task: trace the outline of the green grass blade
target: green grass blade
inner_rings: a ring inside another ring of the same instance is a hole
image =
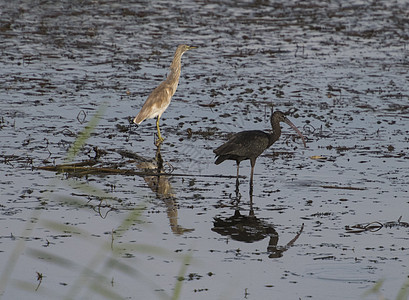
[[[103,103],[98,109],[91,119],[85,127],[79,134],[74,142],[68,151],[67,157],[66,158],[66,162],[71,162],[77,155],[79,151],[83,146],[88,139],[106,110],[106,103]]]
[[[396,300],[405,300],[409,299],[409,277],[404,283],[400,289],[398,294]]]
[[[179,298],[181,293],[183,281],[184,281],[184,276],[186,273],[188,266],[189,266],[192,259],[192,252],[190,252],[184,256],[181,267],[179,273],[177,277],[177,280],[175,285],[174,292],[171,299],[174,300],[180,299]]]

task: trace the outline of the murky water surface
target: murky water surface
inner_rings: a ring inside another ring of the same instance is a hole
[[[106,298],[149,299],[170,297],[178,282],[182,283],[181,299],[358,299],[379,280],[385,279],[380,293],[393,299],[407,278],[409,256],[408,229],[409,143],[408,6],[406,1],[224,1],[155,1],[108,1],[0,1],[0,107],[1,111],[0,128],[0,247],[1,293],[5,299]],[[140,172],[145,168],[155,168],[154,120],[144,121],[139,128],[129,125],[151,91],[165,76],[178,43],[199,46],[183,55],[181,80],[177,91],[161,122],[165,141],[160,150],[166,172],[173,172],[174,176],[150,176],[115,174],[91,174],[78,177],[37,168],[65,163],[67,151],[94,114],[105,102],[106,109],[99,123],[73,162],[81,162],[100,155],[96,166],[126,169]],[[270,104],[285,112],[306,137],[307,149],[285,123],[282,138],[257,160],[252,204],[248,192],[249,162],[241,163],[240,195],[235,194],[235,164],[231,161],[215,166],[212,150],[228,139],[228,133],[252,129],[269,130]],[[186,271],[182,268],[190,257]]]

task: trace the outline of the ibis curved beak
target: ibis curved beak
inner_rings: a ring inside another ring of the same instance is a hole
[[[301,132],[298,129],[291,121],[286,118],[285,118],[284,122],[289,125],[292,129],[294,129],[301,138],[305,148],[307,147],[306,144],[305,139]]]

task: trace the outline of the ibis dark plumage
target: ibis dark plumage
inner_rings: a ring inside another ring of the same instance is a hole
[[[258,130],[244,131],[236,133],[231,139],[213,151],[216,156],[215,164],[217,165],[226,160],[234,160],[237,164],[237,179],[236,184],[238,187],[239,166],[241,161],[249,159],[251,164],[250,189],[252,192],[254,167],[257,159],[262,153],[279,139],[281,132],[280,122],[284,122],[294,129],[301,138],[305,147],[306,145],[304,137],[294,124],[280,111],[272,112],[270,120],[272,128],[272,132],[270,133]]]

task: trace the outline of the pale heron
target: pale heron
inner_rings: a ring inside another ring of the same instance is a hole
[[[149,119],[157,117],[156,125],[157,129],[158,139],[155,145],[158,145],[163,142],[163,138],[160,132],[159,121],[161,116],[169,105],[178,85],[181,72],[181,58],[184,53],[188,50],[196,48],[191,46],[183,45],[179,45],[176,50],[173,60],[170,67],[170,72],[165,80],[157,87],[153,90],[147,99],[138,115],[134,118],[133,122],[138,125],[146,119]]]

